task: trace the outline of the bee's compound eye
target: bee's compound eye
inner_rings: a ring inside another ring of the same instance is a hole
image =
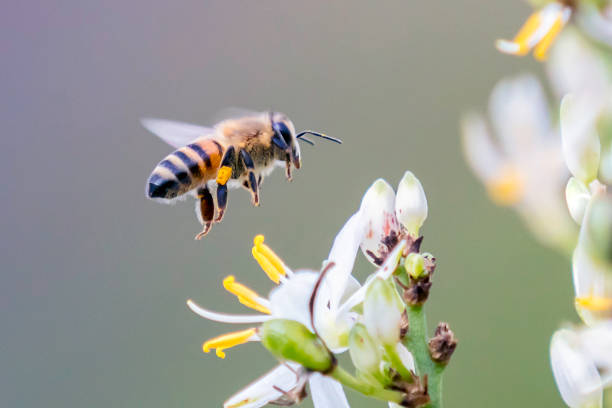
[[[291,132],[285,123],[281,122],[275,122],[274,127],[277,132],[279,132],[287,144],[290,144],[291,142],[292,137]]]

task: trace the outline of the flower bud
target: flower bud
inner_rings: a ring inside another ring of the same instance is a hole
[[[571,177],[567,184],[565,194],[569,211],[573,219],[579,224],[581,224],[585,213],[586,208],[591,198],[590,192],[587,186],[578,179],[574,177]]]
[[[382,353],[379,344],[374,341],[369,334],[366,328],[363,324],[358,323],[352,327],[349,337],[349,353],[354,365],[359,371],[376,376],[380,373],[379,369],[382,358]]]
[[[599,137],[595,127],[597,110],[590,108],[588,103],[584,99],[580,99],[574,95],[570,94],[564,97],[561,103],[561,127],[563,154],[567,165],[571,173],[586,184],[589,183],[597,177],[599,167],[601,147]]]
[[[298,363],[309,370],[326,373],[333,369],[335,365],[335,358],[316,335],[310,331],[303,325],[297,321],[285,319],[275,319],[264,322],[259,331],[264,347],[270,351],[273,355],[282,360],[288,360]]]
[[[395,193],[390,185],[384,179],[377,179],[367,191],[362,199],[360,212],[362,212],[366,229],[365,235],[361,243],[361,249],[364,254],[370,261],[380,266],[385,259],[390,249],[385,243],[389,243],[392,238],[398,239],[400,228],[394,209]]]
[[[395,212],[398,220],[407,230],[412,236],[419,236],[419,230],[427,217],[428,213],[428,208],[426,196],[420,181],[416,178],[412,172],[406,171],[398,186],[397,195],[395,202]]]
[[[607,264],[608,266],[612,265],[612,195],[599,194],[594,198],[586,219],[586,243],[588,251],[596,262]]]
[[[402,321],[402,314],[405,309],[404,305],[398,294],[392,281],[376,278],[367,289],[363,306],[363,311],[364,321],[368,331],[373,338],[378,340],[384,345],[395,345],[399,340]]]
[[[555,380],[560,393],[565,403],[571,408],[602,407],[602,388],[600,375],[593,361],[579,349],[577,334],[568,329],[563,329],[556,332],[552,337],[550,347],[550,354],[551,364]]]
[[[410,253],[406,259],[404,266],[407,272],[412,278],[417,280],[426,274],[425,267],[425,261],[423,255],[419,253]]]

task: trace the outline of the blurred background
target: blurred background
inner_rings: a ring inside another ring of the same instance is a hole
[[[314,1],[302,2],[268,1],[12,1],[7,1],[0,17],[0,74],[3,171],[0,307],[0,397],[5,407],[219,407],[226,398],[276,363],[258,343],[229,350],[225,361],[201,352],[201,341],[227,331],[229,327],[199,319],[184,306],[187,297],[215,310],[237,312],[245,310],[220,285],[228,273],[264,294],[272,287],[249,254],[253,236],[260,232],[290,266],[318,268],[345,219],[357,209],[362,194],[374,179],[382,176],[395,186],[406,169],[412,170],[424,184],[431,212],[423,230],[425,250],[435,253],[439,263],[427,312],[431,329],[439,320],[449,321],[461,342],[446,375],[444,397],[447,407],[560,405],[548,362],[548,337],[565,319],[573,319],[569,259],[537,244],[513,211],[493,206],[463,160],[459,141],[458,118],[467,108],[485,108],[491,87],[504,76],[543,69],[530,58],[518,59],[497,53],[493,40],[513,35],[531,10],[521,1],[458,0],[451,2],[404,1]],[[169,208],[145,199],[143,186],[152,168],[171,148],[139,126],[139,117],[156,116],[208,125],[217,111],[230,106],[285,111],[300,129],[317,129],[344,140],[342,147],[324,142],[302,148],[303,165],[289,185],[278,170],[263,184],[261,208],[252,208],[246,191],[231,192],[227,217],[200,243],[192,239],[199,230],[191,200]],[[384,406],[347,391],[353,407]],[[372,269],[361,257],[355,273],[363,279]]]

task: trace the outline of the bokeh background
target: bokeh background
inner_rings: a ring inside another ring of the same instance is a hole
[[[441,320],[449,321],[461,342],[444,381],[447,407],[482,407],[551,406],[560,404],[548,363],[549,334],[565,319],[573,319],[568,259],[536,243],[512,211],[492,205],[462,159],[457,124],[464,109],[485,106],[491,86],[502,76],[543,69],[529,58],[517,59],[496,53],[494,39],[511,36],[531,10],[525,3],[478,0],[432,1],[143,1],[7,1],[0,16],[0,115],[2,126],[2,281],[0,285],[0,405],[7,407],[219,407],[224,399],[276,363],[257,343],[229,350],[226,361],[201,352],[201,341],[228,330],[227,326],[206,322],[186,309],[185,300],[190,297],[215,310],[243,311],[233,297],[221,290],[221,279],[231,273],[263,294],[272,288],[249,254],[254,234],[261,233],[290,266],[318,268],[342,222],[357,208],[362,194],[373,180],[382,176],[395,185],[407,168],[421,179],[429,198],[430,216],[424,228],[425,248],[440,260],[428,309],[430,326]],[[261,208],[251,208],[246,191],[231,192],[227,218],[202,242],[192,240],[199,229],[190,200],[169,208],[144,199],[144,182],[157,161],[171,149],[139,126],[139,117],[156,116],[208,124],[217,111],[230,106],[287,112],[299,129],[319,129],[344,140],[342,147],[321,142],[314,148],[303,146],[304,165],[289,185],[279,170],[263,185]],[[347,391],[353,407],[384,406]],[[371,269],[362,258],[356,274],[363,278]]]

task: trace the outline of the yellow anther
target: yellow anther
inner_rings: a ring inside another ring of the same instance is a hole
[[[522,199],[524,192],[524,182],[519,172],[513,167],[508,166],[503,169],[497,177],[489,181],[486,185],[489,195],[493,201],[499,205],[507,206],[516,204]]]
[[[547,57],[547,52],[550,47],[560,32],[564,25],[562,13],[560,12],[551,28],[542,39],[535,48],[533,54],[535,58],[541,61],[545,60]]]
[[[221,185],[225,185],[230,178],[232,174],[232,168],[228,166],[222,166],[218,171],[216,180],[217,184]]]
[[[608,298],[599,296],[590,295],[585,297],[577,297],[575,300],[576,306],[585,309],[595,312],[599,312],[612,311],[612,298]]]
[[[529,50],[528,42],[530,38],[535,32],[539,27],[541,23],[541,17],[539,11],[532,14],[527,20],[521,28],[515,37],[513,41],[515,43],[519,46],[519,48],[515,55],[526,55]]]
[[[223,350],[248,342],[256,333],[256,328],[251,328],[242,331],[234,332],[222,335],[204,342],[202,347],[204,352],[209,353],[211,349],[216,349],[216,355],[220,358],[225,358],[225,354]]]
[[[270,314],[270,310],[265,306],[258,301],[261,297],[254,291],[243,285],[235,281],[235,277],[230,275],[223,280],[223,287],[229,292],[233,294],[238,298],[239,302],[248,307],[266,314]]]
[[[278,284],[281,277],[286,275],[286,270],[283,262],[268,246],[264,244],[264,235],[257,235],[254,239],[254,246],[252,249],[252,255],[269,278],[274,282]]]

